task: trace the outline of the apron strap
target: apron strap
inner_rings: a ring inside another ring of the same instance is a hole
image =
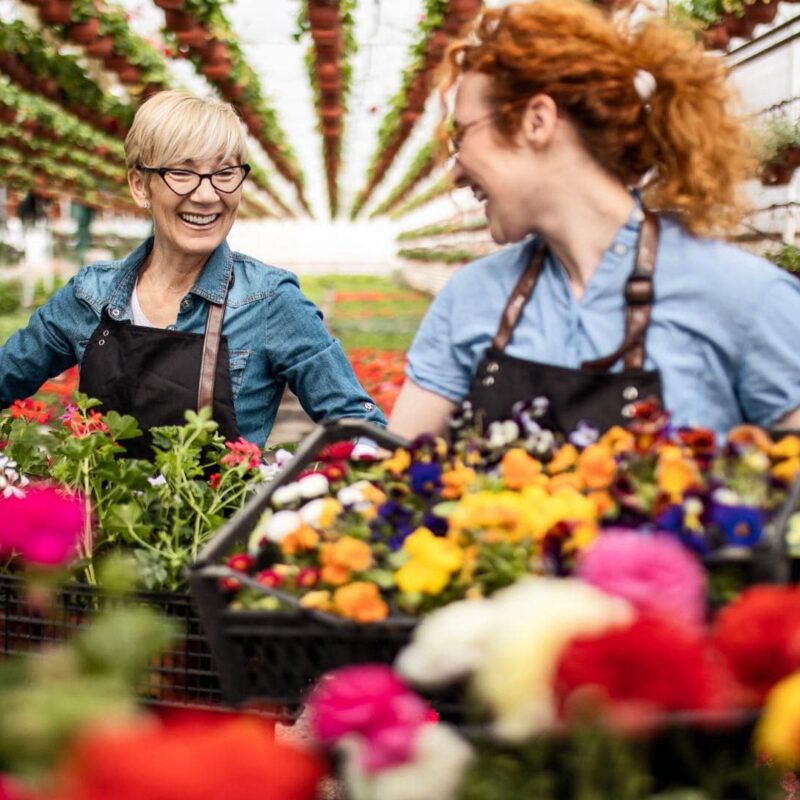
[[[492,341],[492,346],[499,351],[503,351],[510,340],[523,309],[534,289],[542,270],[546,251],[544,241],[540,239],[525,270],[520,277],[504,309],[498,330]]]
[[[654,301],[653,276],[655,268],[659,233],[657,217],[646,209],[638,242],[635,266],[626,283],[625,291],[626,311],[626,331],[622,344],[608,356],[582,363],[581,368],[590,371],[607,371],[622,357],[625,370],[642,370],[645,359],[645,340]]]
[[[228,291],[234,280],[232,271],[222,304],[210,302],[203,345],[198,391],[197,410],[210,405],[213,409],[216,369],[221,338],[221,334],[227,299]]]

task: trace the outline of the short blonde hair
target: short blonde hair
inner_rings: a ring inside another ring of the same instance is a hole
[[[233,159],[239,164],[246,160],[246,143],[241,120],[232,106],[219,100],[201,98],[184,91],[168,90],[155,94],[139,107],[124,144],[127,167],[131,169],[137,166],[161,167],[180,163],[190,159],[198,161],[221,156],[222,160]]]

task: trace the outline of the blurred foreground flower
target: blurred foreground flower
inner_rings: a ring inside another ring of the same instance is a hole
[[[275,741],[273,724],[264,719],[247,716],[195,711],[174,713],[160,720],[146,719],[122,726],[94,727],[79,737],[54,774],[52,785],[44,796],[49,800],[210,800],[269,800],[314,800],[317,785],[324,772],[322,764],[316,756]]]
[[[9,555],[16,552],[27,564],[45,567],[55,567],[65,565],[75,558],[85,532],[86,513],[84,498],[78,494],[69,494],[48,485],[34,485],[27,488],[24,497],[0,497],[0,554]]]

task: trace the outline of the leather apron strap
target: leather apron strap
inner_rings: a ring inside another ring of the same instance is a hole
[[[625,288],[626,314],[625,336],[621,345],[610,355],[596,360],[583,362],[580,368],[591,371],[606,371],[621,358],[624,358],[624,369],[629,370],[643,369],[645,357],[645,338],[654,300],[653,280],[658,244],[658,223],[656,215],[646,209],[638,241],[635,266],[627,280]],[[526,269],[520,277],[504,309],[498,330],[492,341],[493,347],[502,352],[507,345],[524,308],[534,289],[543,268],[546,251],[545,243],[540,239]]]
[[[219,352],[223,322],[228,292],[234,280],[232,272],[231,277],[227,287],[222,304],[210,303],[205,331],[198,389],[197,406],[198,411],[202,408],[208,406],[213,407],[216,369]]]

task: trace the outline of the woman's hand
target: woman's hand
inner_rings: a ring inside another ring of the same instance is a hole
[[[389,422],[388,429],[397,434],[412,439],[422,433],[431,433],[444,436],[447,432],[447,420],[456,407],[455,403],[444,397],[421,387],[410,379],[406,379],[395,404]]]

